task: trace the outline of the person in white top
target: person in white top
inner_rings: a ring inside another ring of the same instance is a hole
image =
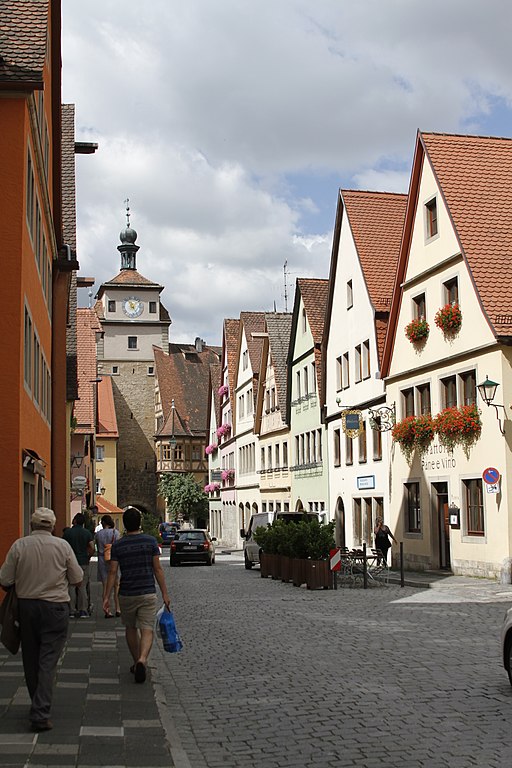
[[[83,572],[69,543],[65,540],[52,535],[56,520],[54,512],[47,508],[41,507],[36,509],[31,518],[31,535],[15,540],[12,545],[0,570],[0,584],[4,589],[15,588],[18,601],[22,656],[26,684],[31,698],[30,718],[33,730],[37,732],[49,730],[53,727],[50,718],[54,678],[58,661],[67,637],[69,617],[69,586],[79,586],[83,578]]]

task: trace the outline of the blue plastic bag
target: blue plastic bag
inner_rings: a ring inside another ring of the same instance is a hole
[[[157,615],[157,619],[159,630],[163,641],[164,651],[171,653],[175,653],[181,651],[183,647],[183,644],[177,630],[174,618],[172,611],[169,611],[164,605]]]

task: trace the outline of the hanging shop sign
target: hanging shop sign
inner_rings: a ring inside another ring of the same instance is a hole
[[[357,438],[363,430],[363,422],[361,410],[355,409],[344,410],[342,414],[342,429],[349,438]]]

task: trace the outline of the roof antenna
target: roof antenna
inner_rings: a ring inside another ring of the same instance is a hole
[[[88,308],[91,309],[92,307],[92,298],[93,294],[92,290],[89,290],[88,295],[89,298],[88,303]]]
[[[284,263],[283,269],[284,277],[284,310],[286,314],[288,311],[288,302],[287,281],[287,259]]]

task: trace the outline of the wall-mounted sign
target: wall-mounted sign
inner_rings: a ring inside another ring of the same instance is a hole
[[[486,482],[486,490],[487,492],[492,494],[496,494],[500,493],[500,484],[499,482],[491,484]]]
[[[359,436],[363,428],[362,412],[357,409],[343,410],[342,417],[342,429],[349,438],[354,438]]]
[[[375,478],[374,474],[369,476],[361,476],[357,477],[357,489],[362,490],[375,489]]]
[[[498,483],[500,478],[500,474],[499,470],[494,467],[488,467],[483,471],[482,476],[483,479],[486,484],[493,485]]]

